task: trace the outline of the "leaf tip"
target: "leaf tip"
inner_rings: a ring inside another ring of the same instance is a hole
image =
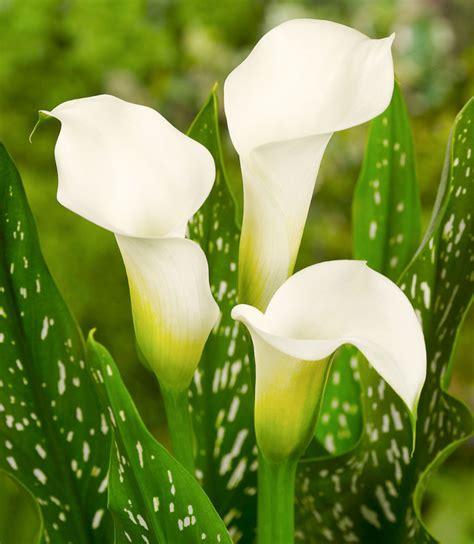
[[[95,339],[95,334],[97,330],[96,326],[89,331],[87,338],[87,346],[91,346],[97,344],[96,340]]]

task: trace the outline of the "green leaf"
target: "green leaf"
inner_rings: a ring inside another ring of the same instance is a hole
[[[416,177],[414,151],[409,117],[400,88],[396,83],[392,99],[386,111],[372,121],[361,172],[355,190],[353,204],[353,218],[354,258],[368,261],[369,266],[396,281],[414,254],[420,242],[421,214],[418,187]],[[336,357],[326,389],[321,413],[316,431],[316,437],[330,454],[340,454],[351,449],[359,439],[362,428],[362,412],[361,408],[357,349],[345,346]]]
[[[370,267],[397,282],[401,274],[419,246],[421,229],[421,211],[418,186],[416,178],[414,150],[408,113],[399,87],[396,83],[390,107],[372,122],[361,173],[355,190],[353,204],[353,216],[354,258],[366,260]]]
[[[364,415],[364,432],[356,449],[335,459],[308,461],[301,464],[299,478],[299,533],[305,542],[435,542],[425,529],[420,517],[421,497],[429,476],[444,458],[471,434],[472,419],[465,406],[445,392],[457,334],[472,297],[473,270],[472,207],[474,166],[471,147],[473,139],[474,100],[470,100],[455,121],[431,225],[420,248],[399,283],[411,300],[423,324],[428,356],[427,378],[418,407],[417,436],[414,455],[410,458],[411,436],[409,416],[403,404],[389,387],[364,362],[360,366]]]
[[[41,513],[39,505],[31,493],[13,478],[0,469],[0,542],[7,544],[21,542],[25,542],[29,543],[38,541],[43,530]],[[12,523],[12,519],[21,519],[23,523]]]
[[[235,542],[241,537],[247,542],[251,539],[256,523],[256,451],[253,424],[253,387],[249,365],[248,344],[241,327],[230,318],[231,309],[237,302],[237,267],[240,232],[235,219],[236,206],[227,182],[222,156],[219,133],[217,96],[215,89],[190,128],[189,135],[207,147],[213,155],[216,165],[216,181],[209,198],[190,224],[190,235],[205,251],[209,262],[211,289],[221,309],[221,319],[211,335],[194,379],[191,399],[197,442],[197,462],[198,476],[211,499],[226,522]]]
[[[115,543],[143,542],[147,544],[180,542],[192,544],[201,541],[230,544],[231,540],[223,523],[206,495],[196,481],[153,437],[145,427],[110,355],[104,347],[94,341],[91,334],[87,344],[87,365],[95,381],[97,392],[114,435],[109,472],[109,507],[113,515],[115,527]]]
[[[363,418],[360,397],[360,374],[358,370],[358,351],[351,346],[343,346],[335,355],[325,388],[323,399],[315,433],[317,441],[323,446],[325,451],[332,455],[339,455],[351,449],[357,442],[362,431]]]
[[[106,512],[106,496],[103,482],[107,472],[110,436],[101,425],[103,418],[94,394],[93,383],[84,365],[84,350],[81,334],[60,295],[43,259],[33,218],[26,199],[19,174],[4,147],[0,145],[0,426],[0,467],[27,488],[40,504],[44,526],[42,542],[104,543],[110,540],[110,520]]]
[[[436,542],[426,532],[421,519],[421,500],[430,476],[449,454],[468,438],[472,431],[472,417],[466,406],[446,393],[452,370],[453,352],[460,327],[472,301],[474,277],[474,242],[472,226],[472,204],[474,200],[474,159],[473,154],[474,130],[474,98],[471,99],[456,118],[448,147],[445,164],[432,220],[420,250],[399,283],[412,302],[422,323],[428,350],[428,369],[427,378],[418,407],[417,437],[415,453],[412,463],[413,473],[409,493],[414,493],[414,505],[407,510],[406,537],[417,542]]]

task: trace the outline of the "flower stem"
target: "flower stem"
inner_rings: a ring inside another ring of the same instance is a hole
[[[258,486],[258,544],[293,544],[294,540],[294,491],[297,460],[287,460],[280,463],[275,463],[268,461],[260,454],[259,459]]]
[[[173,453],[176,459],[194,476],[195,472],[194,458],[193,429],[189,409],[188,394],[188,390],[178,391],[167,389],[161,386],[161,390],[165,408]]]

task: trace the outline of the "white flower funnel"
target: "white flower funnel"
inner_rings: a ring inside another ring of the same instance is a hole
[[[372,270],[362,261],[331,261],[309,267],[295,274],[277,290],[264,313],[249,305],[237,305],[232,312],[232,317],[243,322],[251,333],[255,349],[256,371],[256,399],[255,416],[257,439],[263,454],[269,459],[278,460],[302,453],[313,433],[320,398],[323,392],[329,357],[342,345],[351,344],[358,348],[374,367],[414,413],[426,373],[426,354],[423,333],[414,310],[406,296],[391,280]]]
[[[333,133],[368,121],[386,109],[392,96],[394,80],[391,46],[394,36],[375,41],[351,28],[327,21],[299,19],[286,22],[267,33],[258,43],[250,54],[227,78],[224,89],[225,109],[232,141],[240,157],[244,187],[244,210],[239,271],[241,300],[264,310],[274,292],[293,271],[320,163],[326,147]]]
[[[218,307],[210,292],[207,260],[198,245],[184,238],[187,222],[206,199],[213,186],[215,171],[212,156],[205,147],[181,133],[153,109],[129,103],[112,96],[103,95],[64,102],[50,112],[42,111],[40,115],[54,117],[62,123],[55,150],[59,182],[57,198],[64,206],[87,219],[115,233],[125,264],[129,281],[134,319],[138,345],[147,362],[164,387],[182,389],[187,387],[200,358],[206,340],[218,317]]]
[[[195,242],[183,238],[143,239],[117,236],[117,241],[122,254],[128,275],[137,342],[147,361],[152,362],[154,370],[164,388],[183,390],[188,387],[200,358],[206,340],[219,315],[219,310],[212,296],[208,279],[209,275],[207,261],[201,249]]]

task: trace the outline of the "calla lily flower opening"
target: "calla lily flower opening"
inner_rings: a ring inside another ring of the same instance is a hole
[[[225,108],[231,139],[240,157],[244,189],[244,211],[239,260],[239,297],[241,302],[250,304],[263,311],[276,290],[293,271],[319,168],[326,147],[333,133],[366,122],[386,110],[393,92],[394,76],[391,46],[394,36],[379,40],[373,40],[353,29],[333,22],[307,19],[299,19],[286,22],[269,31],[257,44],[249,55],[226,79],[224,90]]]
[[[350,344],[358,348],[373,367],[387,382],[414,413],[426,373],[426,353],[423,333],[414,310],[406,296],[392,281],[371,269],[362,261],[331,261],[311,266],[295,274],[277,290],[264,313],[252,306],[238,305],[232,310],[232,316],[246,325],[252,337],[255,352],[256,372],[255,423],[258,446],[263,456],[270,461],[276,463],[299,457],[304,451],[312,437],[331,355],[342,345]]]
[[[147,363],[157,376],[162,386],[168,389],[186,390],[199,361],[206,340],[219,315],[218,307],[211,294],[207,262],[201,247],[184,237],[187,223],[207,197],[214,183],[215,168],[212,156],[206,148],[177,130],[154,109],[129,103],[112,96],[103,95],[66,102],[41,115],[54,117],[62,123],[55,150],[59,181],[57,198],[65,207],[114,233],[124,260],[129,281],[133,315],[138,346]]]

